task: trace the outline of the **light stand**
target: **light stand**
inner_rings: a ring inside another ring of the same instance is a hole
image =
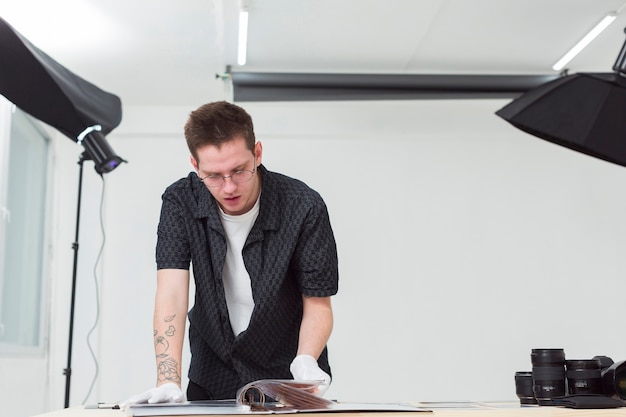
[[[71,371],[71,365],[73,342],[73,333],[77,271],[79,242],[79,233],[81,206],[82,188],[84,161],[89,160],[93,160],[95,164],[94,168],[100,176],[113,170],[123,162],[127,162],[114,152],[104,137],[100,132],[101,128],[98,124],[87,128],[78,136],[78,143],[82,144],[86,149],[80,156],[78,161],[79,167],[79,174],[76,217],[75,236],[72,248],[74,252],[70,311],[67,365],[63,372],[66,378],[65,397],[65,408],[69,407]]]
[[[80,155],[78,162],[79,166],[79,177],[78,186],[77,205],[75,231],[75,236],[72,248],[74,252],[72,282],[70,312],[68,350],[67,359],[67,365],[63,372],[66,378],[64,407],[69,408],[70,391],[71,369],[73,338],[73,333],[76,287],[79,241],[79,230],[81,207],[83,169],[84,161],[90,159],[86,151]]]

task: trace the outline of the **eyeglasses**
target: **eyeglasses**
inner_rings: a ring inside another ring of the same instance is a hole
[[[238,184],[245,183],[251,180],[256,171],[256,167],[251,170],[241,170],[233,172],[230,176],[210,175],[203,177],[198,176],[199,179],[204,182],[207,187],[222,187],[225,183],[226,179],[230,178],[233,182]]]

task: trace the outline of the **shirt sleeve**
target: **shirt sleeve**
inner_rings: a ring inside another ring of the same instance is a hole
[[[296,250],[296,264],[298,280],[303,296],[324,297],[335,295],[338,290],[338,260],[336,244],[326,205],[319,195],[306,217]]]
[[[171,192],[166,191],[162,198],[162,204],[159,223],[157,233],[156,258],[157,269],[184,269],[189,270],[190,262],[190,251],[188,235],[184,216],[184,212],[181,205],[174,197]]]

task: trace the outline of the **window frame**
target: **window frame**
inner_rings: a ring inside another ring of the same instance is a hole
[[[41,265],[39,308],[39,328],[36,345],[24,346],[0,341],[0,357],[41,357],[45,355],[49,338],[50,322],[51,260],[51,226],[52,215],[51,211],[52,203],[52,180],[54,155],[53,136],[50,128],[19,108],[0,95],[0,121],[3,127],[0,132],[0,253],[4,254],[6,246],[6,234],[4,218],[7,212],[9,158],[10,154],[11,133],[16,113],[20,111],[30,125],[42,136],[40,137],[48,143],[45,156],[46,162],[44,187],[45,191],[44,207],[42,208],[43,228],[41,247],[42,260]],[[4,280],[4,256],[0,256],[0,306],[3,300]],[[3,325],[2,311],[0,307],[0,325]]]

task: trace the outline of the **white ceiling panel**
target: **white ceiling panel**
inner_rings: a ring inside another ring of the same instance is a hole
[[[551,74],[553,64],[608,12],[618,11],[618,19],[567,67],[570,72],[609,72],[625,39],[624,0],[247,0],[249,23],[248,63],[243,67],[236,66],[237,17],[240,1],[231,0],[4,0],[0,8],[0,15],[37,46],[72,71],[102,88],[120,96],[125,105],[195,105],[223,95],[224,82],[215,78],[231,64],[234,71],[277,72],[447,74]]]

